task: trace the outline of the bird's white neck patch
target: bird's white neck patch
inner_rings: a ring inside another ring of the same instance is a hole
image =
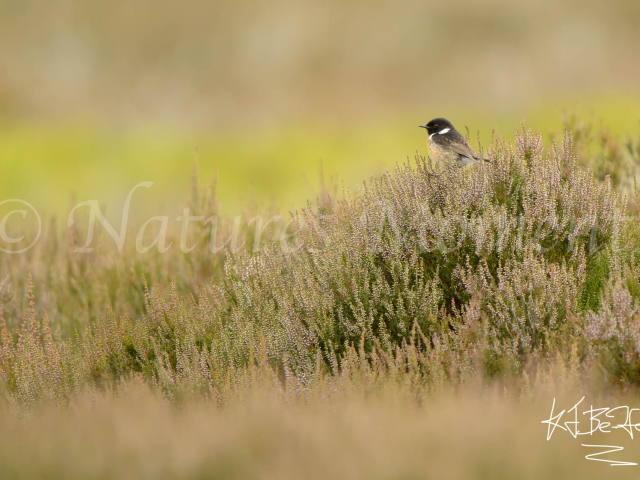
[[[429,135],[429,139],[430,141],[433,136],[434,135],[436,134],[434,133],[433,133]]]
[[[450,128],[446,128],[442,130],[436,133],[440,134],[445,134],[449,132],[450,130]]]

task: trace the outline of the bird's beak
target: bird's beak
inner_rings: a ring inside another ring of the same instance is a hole
[[[420,128],[425,128],[426,130],[427,126],[428,125],[419,125]]]

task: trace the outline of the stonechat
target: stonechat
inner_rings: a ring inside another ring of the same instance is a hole
[[[426,129],[429,135],[427,141],[428,152],[431,159],[437,162],[449,162],[453,161],[463,167],[481,160],[481,159],[465,140],[465,139],[446,118],[436,118],[424,125],[418,126]],[[489,162],[485,157],[482,160]]]

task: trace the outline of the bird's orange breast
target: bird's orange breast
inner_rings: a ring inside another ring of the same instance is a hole
[[[435,143],[427,139],[427,144],[429,157],[432,161],[437,162],[441,162],[449,160],[449,156],[447,151],[446,151],[441,147]]]

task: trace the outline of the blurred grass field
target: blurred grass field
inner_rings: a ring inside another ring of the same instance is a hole
[[[355,188],[364,179],[383,173],[416,152],[425,153],[425,133],[416,127],[434,116],[448,116],[461,131],[469,125],[473,143],[479,130],[481,143],[487,146],[492,132],[513,139],[513,127],[525,118],[530,125],[544,134],[545,141],[562,133],[562,116],[577,111],[584,117],[593,119],[597,126],[601,120],[614,135],[635,137],[640,131],[640,94],[619,94],[582,99],[565,97],[561,100],[516,111],[465,109],[454,107],[449,111],[410,112],[347,124],[341,119],[303,122],[296,124],[211,131],[204,129],[179,129],[156,126],[118,127],[95,123],[63,122],[54,124],[29,122],[4,125],[0,129],[0,157],[2,164],[0,187],[3,198],[20,198],[32,203],[42,214],[59,216],[64,220],[73,203],[95,199],[107,207],[108,217],[119,218],[124,200],[131,188],[139,182],[154,181],[154,187],[140,191],[134,196],[132,214],[142,216],[152,214],[180,212],[181,201],[188,196],[194,159],[197,155],[201,180],[207,183],[218,174],[217,195],[224,213],[234,215],[250,202],[277,206],[284,212],[304,207],[307,200],[314,200],[320,189],[320,168],[327,183]]]
[[[558,396],[556,405],[568,409],[587,392],[546,393],[524,399],[500,388],[481,390],[467,387],[458,392],[445,392],[419,405],[394,388],[367,395],[360,392],[338,392],[333,399],[285,400],[263,387],[224,411],[205,403],[191,402],[179,406],[171,405],[146,388],[134,383],[123,387],[119,395],[105,398],[83,395],[65,412],[51,407],[21,420],[0,408],[4,434],[0,440],[0,466],[7,478],[57,478],[74,479],[97,478],[139,479],[192,478],[251,479],[498,479],[636,478],[638,466],[612,466],[604,462],[585,460],[585,455],[597,452],[580,444],[615,444],[625,449],[603,457],[612,460],[639,462],[633,440],[624,431],[574,438],[558,428],[549,442],[546,438],[548,427],[540,422],[549,418],[553,396]],[[599,395],[585,398],[598,406],[637,405],[637,397]],[[581,431],[589,431],[588,419],[580,424]]]

